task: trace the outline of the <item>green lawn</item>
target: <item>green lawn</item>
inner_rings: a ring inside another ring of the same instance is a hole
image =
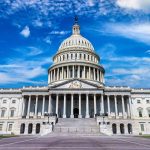
[[[142,135],[141,137],[145,138],[149,138],[150,140],[150,135]]]
[[[17,137],[16,135],[0,135],[0,140],[2,138],[6,138]]]

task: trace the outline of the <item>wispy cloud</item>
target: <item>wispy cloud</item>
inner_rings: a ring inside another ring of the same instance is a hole
[[[139,24],[131,23],[133,24],[129,23],[122,24],[118,23],[106,23],[103,28],[99,29],[97,29],[97,31],[102,33],[103,34],[108,34],[114,36],[120,36],[130,39],[141,42],[145,43],[149,45],[150,45],[150,23],[143,23]]]
[[[23,37],[28,38],[30,35],[30,30],[28,26],[25,26],[24,28],[20,33]]]
[[[35,60],[28,60],[21,58],[23,59],[9,59],[6,64],[0,65],[0,84],[4,85],[2,84],[6,83],[4,84],[12,83],[14,84],[15,82],[22,83],[20,82],[28,83],[32,83],[34,82],[46,84],[47,83],[46,81],[44,82],[40,80],[36,80],[37,77],[40,77],[44,75],[47,75],[47,69],[43,66],[51,64],[52,60],[51,58],[47,57],[42,57],[44,58],[39,58]]]
[[[40,48],[33,46],[26,46],[28,47],[23,47],[15,48],[14,51],[16,51],[24,55],[25,56],[35,56],[43,53],[43,50]]]
[[[117,0],[117,2],[116,2],[119,7],[120,5],[120,7],[128,9],[141,10],[148,12],[150,11],[150,1],[148,0]]]

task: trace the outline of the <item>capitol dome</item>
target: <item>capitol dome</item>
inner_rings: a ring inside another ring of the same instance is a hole
[[[100,59],[99,55],[97,55],[91,42],[85,38],[80,34],[80,27],[77,20],[75,20],[75,23],[72,28],[72,35],[66,39],[61,43],[57,52],[54,56],[53,59],[53,63],[51,67],[50,67],[48,71],[49,75],[48,78],[48,82],[49,86],[51,86],[55,85],[69,81],[73,79],[77,79],[88,82],[93,83],[101,87],[104,85],[104,75],[105,71],[102,65],[98,64],[100,63]]]

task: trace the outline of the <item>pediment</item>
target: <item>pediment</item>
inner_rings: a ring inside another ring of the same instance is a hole
[[[96,89],[99,87],[95,84],[89,83],[89,82],[76,79],[73,80],[67,81],[66,81],[60,84],[56,85],[55,85],[51,88],[62,89]]]

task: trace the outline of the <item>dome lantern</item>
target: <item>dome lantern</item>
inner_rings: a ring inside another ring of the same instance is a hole
[[[73,26],[72,31],[73,35],[79,35],[80,33],[80,26],[78,24],[78,18],[79,17],[75,16],[75,24]]]

